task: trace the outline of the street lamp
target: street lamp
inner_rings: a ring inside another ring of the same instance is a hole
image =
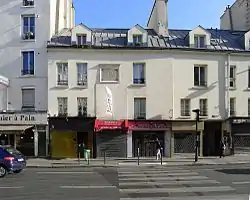
[[[196,135],[195,150],[195,162],[199,161],[198,160],[198,152],[199,140],[198,125],[200,114],[200,109],[195,109],[191,111],[194,112],[196,115]]]

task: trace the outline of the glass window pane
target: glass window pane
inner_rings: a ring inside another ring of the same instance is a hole
[[[199,67],[194,67],[194,85],[199,85]]]

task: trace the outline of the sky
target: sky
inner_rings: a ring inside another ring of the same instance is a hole
[[[82,23],[91,28],[129,28],[136,24],[140,24],[141,26],[146,27],[147,21],[151,11],[153,4],[154,0],[74,0],[75,7],[76,11],[76,24]],[[200,25],[206,28],[219,28],[220,24],[220,17],[224,12],[227,5],[232,5],[235,0],[207,0],[209,1],[201,0],[168,0],[168,8],[169,24],[169,28],[178,29],[192,29]]]

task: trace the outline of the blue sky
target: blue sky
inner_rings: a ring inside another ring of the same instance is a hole
[[[153,4],[154,0],[74,0],[75,5],[76,9],[76,23],[78,24],[82,22],[84,24],[91,28],[129,28],[138,23],[139,24],[145,27]],[[169,0],[168,12],[169,14],[169,28],[192,29],[199,25],[201,25],[206,28],[218,28],[220,23],[220,17],[223,13],[227,5],[231,5],[235,0],[211,0],[207,1],[203,0]]]

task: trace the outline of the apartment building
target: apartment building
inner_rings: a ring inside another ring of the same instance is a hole
[[[1,44],[0,57],[1,61],[0,68],[0,94],[1,98],[0,109],[0,138],[1,144],[11,144],[28,156],[46,156],[48,151],[46,142],[48,137],[47,124],[47,90],[48,86],[47,75],[47,40],[64,28],[70,28],[73,26],[74,10],[71,0],[61,0],[59,1],[45,0],[40,1],[36,0],[9,0],[0,2],[0,15],[2,22],[0,32],[1,37],[0,46]]]
[[[235,0],[235,2],[234,4],[230,6],[230,5],[227,6],[223,14],[220,19],[220,28],[226,30],[224,29],[229,30],[246,31],[250,29],[250,1],[248,0]]]

